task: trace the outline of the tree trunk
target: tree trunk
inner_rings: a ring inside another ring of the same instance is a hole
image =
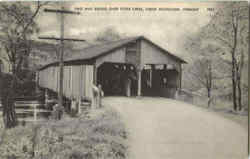
[[[241,86],[241,79],[239,76],[237,81],[238,87],[238,107],[240,111],[242,108],[242,99],[241,95],[242,97]]]
[[[208,75],[208,80],[207,78],[208,82],[207,84],[208,98],[208,107],[210,107],[212,99],[211,98],[212,81],[212,77],[213,79],[212,74],[212,65],[210,59],[208,62],[208,72],[209,70]]]
[[[1,77],[0,90],[1,88],[1,96],[3,111],[3,120],[5,128],[11,128],[16,126],[17,124],[17,119],[15,109],[14,101],[15,97],[15,93],[17,82],[15,77],[16,73],[15,65],[13,63],[12,68],[12,75],[5,75]]]
[[[208,93],[208,107],[210,107],[211,103],[211,89],[209,88],[207,89]]]
[[[232,18],[233,28],[233,34],[234,32],[233,41],[234,39],[233,47],[231,52],[232,58],[232,81],[233,93],[232,91],[233,95],[233,107],[236,112],[237,108],[237,104],[236,89],[237,86],[236,75],[237,77],[236,72],[236,66],[237,62],[235,57],[235,53],[237,46],[237,41],[238,31],[238,27],[237,18],[236,21],[236,25],[234,22],[234,17]]]
[[[234,57],[235,59],[234,54],[233,52],[232,55],[232,83],[233,93],[232,91],[233,97],[233,107],[236,112],[237,108],[237,102],[236,99],[237,101],[236,96],[236,85],[235,70],[235,62]]]
[[[14,100],[12,98],[8,98],[5,103],[4,101],[3,104],[3,119],[5,128],[11,128],[16,126],[17,124],[17,120],[15,110],[14,104]]]
[[[2,80],[2,85],[1,89],[3,89],[6,91],[3,91],[2,96],[3,115],[3,119],[5,128],[11,128],[16,126],[17,124],[17,119],[15,109],[14,100],[14,96],[15,92],[14,92],[16,84],[16,81],[13,76],[10,85],[6,82],[10,82],[5,80],[9,80],[7,79]]]
[[[237,78],[238,94],[238,105],[240,111],[242,108],[242,95],[241,82],[241,78],[242,72],[244,65],[244,55],[242,52],[241,57],[241,59],[237,65]]]

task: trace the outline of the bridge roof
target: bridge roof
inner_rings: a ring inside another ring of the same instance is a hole
[[[175,55],[172,54],[168,51],[157,45],[148,39],[143,36],[135,36],[137,37],[132,37],[115,41],[106,42],[104,43],[95,45],[81,49],[77,49],[71,50],[72,56],[70,57],[65,58],[64,61],[68,63],[78,61],[85,61],[85,62],[93,60],[97,58],[106,54],[110,53],[115,50],[123,47],[128,44],[137,40],[145,40],[152,44],[165,53],[169,55],[175,59],[176,60],[182,63],[188,63]],[[41,70],[51,65],[55,65],[59,63],[57,62],[51,62],[38,69]]]

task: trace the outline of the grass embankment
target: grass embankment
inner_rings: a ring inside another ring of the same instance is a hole
[[[207,109],[209,111],[214,112],[219,115],[230,120],[239,124],[246,129],[248,129],[248,114],[247,110],[245,110],[238,112],[233,111],[233,106],[232,102],[226,101],[222,101],[220,102],[212,103],[210,107],[208,109],[207,103],[197,104],[195,103],[194,105]],[[246,108],[247,106],[243,107]]]
[[[61,121],[48,121],[45,123],[33,125],[28,123],[26,126],[21,126],[5,131],[4,137],[0,142],[0,158],[3,159],[50,159],[97,159],[107,158],[122,159],[126,158],[127,154],[127,146],[126,139],[127,137],[124,124],[121,121],[119,115],[110,108],[102,108],[88,113],[77,118],[64,117]]]

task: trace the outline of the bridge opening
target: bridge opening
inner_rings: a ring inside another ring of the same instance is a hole
[[[178,71],[173,68],[164,64],[147,64],[149,65],[145,65],[142,71],[142,95],[147,96],[159,96],[163,97],[174,98],[176,91],[178,87],[178,81],[179,75]]]
[[[122,96],[136,96],[137,92],[137,80],[136,71],[135,67],[131,64],[121,63],[110,63],[106,62],[104,63],[98,67],[97,72],[97,84],[101,84],[105,96],[111,96],[115,95]]]

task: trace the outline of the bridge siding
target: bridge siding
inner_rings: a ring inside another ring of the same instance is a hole
[[[92,99],[92,91],[90,86],[92,85],[93,81],[93,65],[77,65],[73,66],[64,66],[64,76],[63,89],[63,93],[65,97],[69,98],[73,97],[77,99],[83,98]],[[39,72],[39,86],[41,87],[50,89],[56,92],[58,92],[59,88],[59,70],[58,66],[51,66]]]

